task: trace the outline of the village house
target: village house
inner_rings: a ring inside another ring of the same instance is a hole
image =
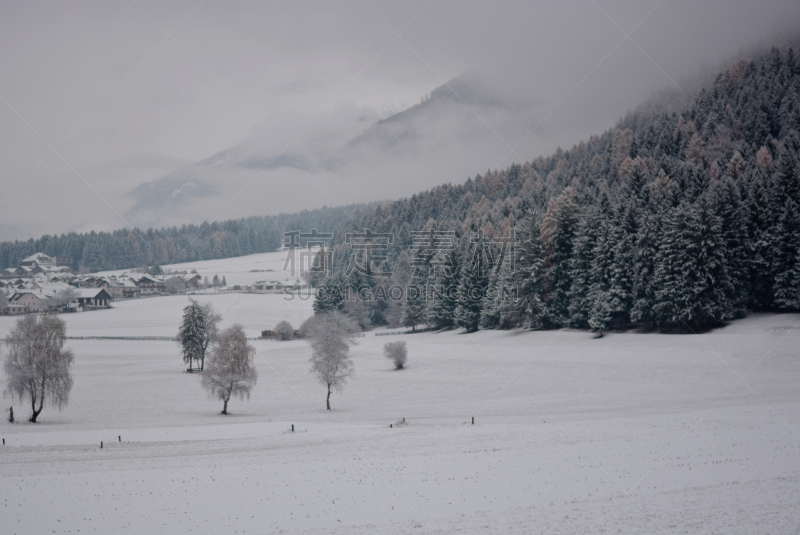
[[[113,299],[128,298],[134,298],[139,296],[141,292],[138,286],[131,279],[122,280],[114,278],[115,279],[107,279],[100,283],[99,287],[105,289]]]
[[[111,296],[104,288],[80,288],[75,290],[74,290],[78,305],[85,310],[110,307]]]
[[[57,266],[55,261],[52,257],[40,252],[36,253],[24,259],[20,262],[20,266],[25,267],[43,266],[53,267]]]
[[[147,274],[143,274],[138,279],[130,278],[139,289],[142,295],[151,295],[163,293],[165,290],[165,281],[162,277],[154,276]]]
[[[4,311],[7,314],[19,314],[47,312],[50,308],[48,296],[38,291],[17,291],[9,298],[8,303]]]

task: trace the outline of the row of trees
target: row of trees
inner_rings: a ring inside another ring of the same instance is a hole
[[[255,349],[247,341],[243,328],[237,324],[219,332],[218,327],[221,317],[209,303],[201,304],[192,299],[184,310],[183,320],[177,339],[182,347],[184,361],[189,365],[188,372],[203,372],[202,385],[209,395],[223,402],[222,414],[227,414],[227,406],[231,397],[248,398],[257,381],[257,374],[253,364]],[[300,328],[301,336],[308,341],[311,348],[311,372],[327,388],[326,409],[331,411],[330,398],[332,392],[341,392],[346,382],[354,373],[353,360],[348,356],[350,346],[354,344],[359,327],[350,317],[338,312],[312,315]],[[407,359],[407,354],[404,342],[388,343],[384,349],[385,356],[391,360],[397,369],[403,369]],[[288,340],[294,337],[292,326],[286,321],[280,321],[274,330],[281,340]],[[210,347],[208,367],[204,367],[206,350]]]
[[[53,256],[71,257],[73,263],[71,267],[82,272],[133,268],[231,257],[278,250],[284,243],[283,232],[299,229],[330,229],[337,237],[341,234],[345,221],[352,217],[360,217],[375,208],[374,203],[341,207],[328,207],[291,214],[247,218],[158,229],[124,229],[108,232],[71,233],[58,235],[46,235],[36,239],[0,242],[0,269],[18,267],[23,259],[37,252]]]
[[[31,414],[29,421],[35,423],[46,403],[60,409],[67,405],[73,384],[72,368],[75,358],[74,353],[66,347],[66,323],[55,314],[27,315],[20,319],[5,341],[8,351],[3,366],[6,377],[6,386],[4,394],[31,404]],[[258,375],[254,365],[255,349],[247,340],[243,327],[237,324],[219,331],[218,327],[221,317],[210,304],[200,304],[193,299],[186,308],[178,339],[191,372],[198,371],[203,372],[201,384],[210,396],[223,402],[222,414],[228,414],[228,404],[232,397],[248,399],[257,382]],[[311,347],[311,372],[327,388],[326,408],[331,411],[330,398],[332,392],[341,391],[354,372],[354,364],[348,353],[358,331],[358,325],[344,314],[334,312],[313,316],[302,325],[301,330]],[[384,356],[392,361],[396,369],[403,369],[407,359],[405,341],[387,343],[384,348]],[[206,348],[209,354],[206,366]],[[13,408],[9,418],[13,421]]]

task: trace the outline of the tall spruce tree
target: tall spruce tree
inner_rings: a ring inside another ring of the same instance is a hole
[[[455,312],[455,319],[456,325],[463,328],[469,333],[478,330],[480,324],[483,299],[487,292],[490,273],[492,266],[484,235],[480,234],[472,238],[473,244],[466,252],[465,258],[462,259],[459,275],[458,300]]]
[[[440,251],[439,257],[432,260],[426,296],[426,322],[436,329],[455,328],[455,311],[458,304],[458,290],[459,256],[455,250]]]

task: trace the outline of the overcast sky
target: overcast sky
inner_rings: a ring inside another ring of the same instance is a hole
[[[275,151],[303,152],[342,144],[376,120],[415,104],[432,89],[465,72],[481,72],[495,82],[497,90],[526,102],[535,110],[513,125],[475,118],[486,130],[462,159],[456,147],[415,159],[412,182],[387,173],[348,171],[348,176],[314,176],[314,171],[271,176],[270,180],[286,182],[282,191],[292,202],[255,203],[251,194],[215,198],[175,216],[189,220],[220,219],[339,203],[397,197],[444,182],[459,182],[478,172],[549,153],[558,145],[568,146],[605,129],[657,89],[678,84],[688,75],[800,26],[800,2],[721,0],[714,1],[482,2],[201,2],[159,1],[126,2],[1,2],[0,14],[0,239],[34,237],[43,233],[115,229],[133,224],[125,215],[132,205],[129,190],[252,139]],[[265,177],[250,169],[250,178],[230,182],[233,189]],[[506,156],[530,130],[535,132],[510,156]]]

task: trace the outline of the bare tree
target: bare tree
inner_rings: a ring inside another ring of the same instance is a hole
[[[393,362],[395,366],[395,369],[399,370],[403,369],[407,360],[407,350],[405,341],[397,341],[395,342],[389,342],[384,345],[383,351],[385,357]]]
[[[349,346],[355,344],[354,336],[358,331],[358,327],[350,318],[339,312],[328,312],[315,315],[313,321],[304,323],[307,338],[312,348],[311,367],[310,371],[316,375],[321,384],[327,387],[326,409],[331,411],[330,398],[332,391],[341,392],[348,378],[354,374],[354,366],[352,361],[348,356]]]
[[[288,321],[282,320],[276,325],[275,330],[276,334],[280,340],[291,340],[294,336],[294,330],[292,326]]]
[[[186,284],[182,278],[178,276],[173,276],[166,279],[165,284],[165,290],[169,293],[174,294],[184,292],[186,288]]]
[[[30,315],[20,319],[5,341],[9,350],[4,363],[4,370],[7,380],[5,393],[17,398],[22,402],[30,398],[32,413],[29,421],[35,423],[45,403],[61,409],[67,404],[72,386],[71,367],[74,361],[74,355],[71,350],[63,348],[66,340],[66,323],[52,313],[42,316]]]
[[[232,396],[242,399],[250,397],[251,391],[257,380],[257,373],[253,365],[254,347],[248,344],[245,334],[241,325],[234,325],[220,333],[211,351],[207,368],[202,376],[202,387],[213,397],[224,402],[222,414],[228,414],[227,410],[228,402]]]
[[[48,300],[48,306],[57,309],[62,308],[60,309],[68,308],[71,303],[77,300],[77,293],[75,289],[70,287],[71,288],[66,288],[58,292]]]

